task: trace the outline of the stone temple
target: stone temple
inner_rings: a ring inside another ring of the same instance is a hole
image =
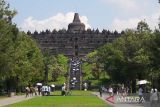
[[[39,33],[36,30],[32,35],[30,32],[26,33],[30,35],[38,42],[40,49],[41,47],[42,52],[45,52],[49,50],[50,54],[56,55],[57,54],[63,54],[68,57],[71,58],[69,66],[68,74],[68,78],[67,82],[68,86],[69,87],[73,89],[82,89],[83,85],[82,81],[82,68],[81,64],[82,64],[80,59],[84,57],[89,53],[93,51],[99,47],[105,45],[103,44],[109,43],[116,39],[117,38],[121,35],[117,31],[111,32],[108,30],[102,30],[102,32],[101,33],[98,29],[94,30],[89,29],[85,30],[85,25],[80,21],[79,14],[77,13],[75,13],[74,17],[73,22],[68,25],[68,29],[67,30],[63,29],[58,31],[54,30],[52,31],[46,30],[45,32],[43,31]]]
[[[93,51],[99,47],[107,43],[111,42],[115,39],[121,35],[116,31],[112,32],[111,32],[108,30],[104,30],[101,32],[100,33],[98,29],[94,30],[89,29],[85,30],[85,25],[80,21],[79,14],[77,13],[75,13],[74,17],[73,22],[68,25],[68,30],[64,29],[62,29],[58,31],[54,30],[52,31],[46,30],[45,32],[43,31],[39,33],[36,30],[32,35],[29,31],[28,34],[30,35],[37,41],[43,53],[44,52],[49,49],[52,54],[63,54],[71,58],[76,56],[79,57],[83,57],[87,54]]]

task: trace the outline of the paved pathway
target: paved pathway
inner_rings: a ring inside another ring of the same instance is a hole
[[[0,99],[0,107],[1,107],[15,103],[26,100],[33,98],[35,97],[27,97],[26,99],[25,95],[21,95],[23,96],[16,96],[5,98]]]
[[[103,94],[102,97],[100,97],[99,92],[93,92],[93,94],[98,96],[98,97],[106,102],[111,105],[115,107],[151,107],[149,105],[151,104],[147,102],[143,104],[138,104],[134,103],[132,104],[128,104],[124,103],[126,104],[122,103],[124,104],[120,103],[113,104],[105,100],[105,99],[109,97],[107,94]]]

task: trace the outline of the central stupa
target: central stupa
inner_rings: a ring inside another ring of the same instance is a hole
[[[68,25],[68,31],[75,33],[84,31],[85,29],[85,25],[82,23],[81,22],[79,16],[79,15],[80,14],[76,13],[75,12],[73,22]]]

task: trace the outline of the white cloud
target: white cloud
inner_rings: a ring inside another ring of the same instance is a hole
[[[24,22],[20,25],[22,26],[20,26],[23,31],[27,31],[30,30],[31,32],[36,31],[34,30],[40,31],[44,30],[49,29],[51,30],[56,29],[58,30],[63,28],[67,29],[69,22],[70,24],[73,20],[74,14],[74,12],[68,12],[70,13],[62,14],[64,13],[59,13],[54,16],[50,17],[46,19],[40,20],[38,20],[31,16],[24,20]],[[80,18],[81,22],[85,24],[86,28],[88,28],[91,26],[88,23],[88,18],[85,16],[80,16]]]
[[[125,30],[126,28],[135,29],[136,28],[139,21],[144,20],[146,21],[144,22],[148,22],[147,23],[151,29],[154,29],[155,27],[158,28],[158,23],[159,21],[158,20],[160,16],[160,11],[157,12],[149,16],[144,16],[136,18],[131,18],[126,20],[117,18],[114,19],[112,24],[111,27],[112,30],[116,30],[115,29],[119,31]]]

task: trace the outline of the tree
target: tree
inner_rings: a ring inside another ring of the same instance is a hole
[[[108,80],[108,75],[106,75],[106,74],[103,70],[103,65],[99,62],[99,58],[97,54],[98,51],[96,50],[86,55],[86,57],[82,58],[82,61],[83,65],[82,63],[83,78],[84,81],[87,81],[92,83],[92,85],[96,85],[104,83],[104,81]]]
[[[113,81],[113,82],[120,83],[124,83],[127,85],[133,84],[132,85],[132,91],[135,92],[136,83],[136,79],[144,79],[148,76],[147,75],[149,69],[150,61],[149,56],[150,58],[150,52],[148,47],[152,36],[151,31],[148,26],[145,22],[142,21],[138,23],[137,29],[136,31],[132,30],[126,30],[124,34],[119,38],[112,43],[111,44],[107,44],[104,46],[98,49],[98,57],[100,58],[100,62],[104,65],[105,72],[106,70]]]
[[[125,81],[126,79],[124,78],[125,76],[123,72],[121,72],[121,68],[124,62],[123,60],[124,60],[123,56],[123,52],[117,49],[115,49],[115,48],[112,44],[108,44],[98,49],[98,55],[100,59],[99,58],[100,64],[101,62],[104,66],[104,70],[107,71],[107,72],[114,83],[115,82],[120,82],[120,83]]]
[[[11,22],[12,18],[18,13],[14,10],[12,10],[9,8],[9,4],[6,4],[5,0],[0,0],[0,20],[2,20],[2,19],[8,22]]]
[[[52,70],[51,68],[52,78],[53,81],[57,81],[58,78],[64,77],[64,76],[68,71],[68,58],[63,55],[64,54],[60,54],[56,56],[56,62],[54,64]]]
[[[151,63],[150,66],[150,72],[148,72],[149,76],[150,77],[152,81],[152,85],[156,86],[158,89],[158,87],[160,88],[159,84],[158,86],[158,81],[160,80],[158,80],[160,76],[160,58],[159,60],[160,54],[160,32],[159,30],[155,30],[152,37],[149,48],[150,48],[151,55],[150,58]]]
[[[56,82],[58,79],[64,77],[64,76],[68,71],[68,58],[61,54],[56,55],[54,56],[49,54],[49,51],[47,54],[46,52],[44,56],[45,70],[45,77],[44,79],[46,84],[48,84],[48,81]],[[64,80],[64,78],[62,79]],[[66,81],[62,81],[64,82]]]
[[[148,25],[145,21],[140,21],[137,26],[137,32],[140,33],[144,33],[145,32],[146,33],[151,32],[151,31]]]
[[[17,74],[21,82],[25,82],[27,84],[31,83],[32,84],[39,81],[40,80],[42,80],[44,69],[43,56],[40,50],[37,46],[36,42],[29,37],[29,36],[22,33],[20,33],[19,37],[15,44],[15,50],[14,54],[15,54],[14,58],[15,62],[15,66],[16,76]]]
[[[27,35],[24,33],[19,31],[15,24],[12,24],[11,20],[15,14],[16,12],[9,9],[9,5],[6,5],[5,1],[4,0],[0,0],[0,29],[1,27],[0,32],[0,80],[2,80],[6,81],[8,91],[17,88],[18,85],[23,85],[32,84],[39,80],[43,79],[41,78],[43,74],[43,59],[42,54],[35,41]]]
[[[42,55],[40,50],[37,46],[36,42],[32,40],[29,36],[21,32],[19,32],[15,25],[11,25],[1,21],[0,24],[1,28],[0,33],[1,33],[0,40],[0,49],[1,47],[0,54],[0,77],[4,79],[6,79],[13,81],[13,79],[15,80],[18,78],[21,83],[21,84],[26,85],[34,82],[39,78],[42,76],[43,68],[43,64]],[[12,77],[12,80],[11,79]]]

